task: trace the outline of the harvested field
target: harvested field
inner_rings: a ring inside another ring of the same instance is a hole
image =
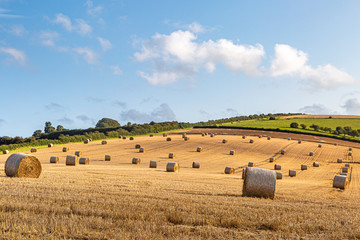
[[[43,148],[32,154],[42,162],[42,173],[39,179],[10,178],[5,176],[4,163],[9,155],[0,155],[0,179],[3,189],[0,193],[0,206],[1,236],[6,239],[34,238],[43,239],[195,239],[203,238],[209,239],[276,239],[280,238],[289,239],[309,238],[314,239],[356,239],[360,237],[358,202],[360,195],[360,148],[354,143],[342,142],[337,146],[321,138],[322,148],[318,148],[319,137],[310,136],[311,142],[297,134],[278,135],[274,133],[244,130],[213,130],[196,129],[187,131],[192,141],[184,141],[181,134],[171,134],[172,141],[168,142],[164,140],[162,135],[136,137],[137,142],[146,148],[145,153],[139,153],[132,140],[107,140],[108,144],[102,146],[100,140],[87,143],[67,144],[70,149],[76,149],[92,160],[90,165],[65,166],[66,152],[62,152],[62,145],[57,145],[51,148]],[[276,182],[275,200],[246,197],[242,197],[242,170],[249,162],[254,162],[255,166],[268,169],[274,169],[274,163],[281,165],[282,179]],[[340,172],[345,163],[351,163],[351,181],[347,190],[333,188],[333,177]],[[178,173],[166,173],[169,152],[176,152],[176,161],[182,167]],[[261,138],[250,144],[248,139],[242,139],[241,135],[254,136],[259,135],[272,135],[271,141]],[[225,133],[228,144],[221,144],[221,137],[201,136],[201,132]],[[224,174],[225,166],[235,167],[235,174]],[[59,156],[59,164],[49,164],[50,156]],[[291,178],[288,174],[289,169],[295,169],[298,176]],[[141,158],[141,163],[137,165],[130,163],[134,157]],[[193,161],[201,161],[201,168],[192,168]],[[149,168],[150,160],[157,161],[157,168]],[[195,150],[199,145],[207,150],[200,154]],[[104,161],[104,154],[111,154],[111,161]],[[300,171],[302,164],[308,164],[308,171]],[[353,156],[348,156],[349,145],[353,147]],[[237,155],[229,156],[229,150],[235,150]],[[319,162],[320,167],[312,167],[313,162]],[[337,158],[342,158],[344,163],[337,163]],[[280,154],[281,149],[287,150],[285,155]],[[269,157],[274,157],[275,161],[269,163]],[[303,140],[301,145],[296,142],[299,138]],[[310,151],[314,151],[314,156],[309,156]],[[232,136],[229,131],[235,131]],[[193,134],[198,130],[200,134]]]

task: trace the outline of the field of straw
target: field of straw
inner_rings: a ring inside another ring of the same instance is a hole
[[[210,137],[192,134],[188,141],[184,141],[181,134],[171,134],[172,141],[168,141],[161,135],[137,137],[132,141],[120,139],[108,140],[106,145],[102,145],[100,141],[62,145],[41,149],[32,154],[41,161],[43,170],[39,179],[11,178],[5,176],[4,165],[8,155],[0,155],[0,185],[0,239],[198,239],[203,238],[212,239],[360,239],[360,215],[359,211],[360,181],[359,149],[352,147],[353,159],[348,158],[348,146],[323,143],[321,148],[314,142],[303,141],[299,145],[296,138],[260,138],[253,136],[244,139],[240,136],[232,135]],[[242,197],[242,170],[250,161],[255,163],[255,167],[273,169],[275,163],[282,166],[283,180],[277,180],[275,200],[246,197]],[[351,162],[351,182],[348,189],[343,190],[332,188],[333,178],[345,164]],[[81,151],[83,157],[89,157],[90,165],[65,166],[66,155]],[[174,160],[180,164],[180,171],[176,173],[165,172],[166,164]],[[232,175],[224,174],[226,165],[235,168],[236,172]],[[58,156],[60,160],[58,164],[50,164],[50,156]],[[297,177],[289,177],[288,169],[296,169]],[[150,160],[158,161],[157,168],[149,168]],[[134,144],[139,144],[147,150],[141,154]],[[134,157],[141,158],[141,163],[137,165],[131,163]],[[200,168],[192,168],[193,161],[200,162]],[[308,170],[301,171],[301,164],[308,164]],[[61,152],[64,146],[70,147],[69,153]],[[317,168],[311,166],[314,161],[321,165]],[[169,159],[169,153],[175,153],[175,159]],[[106,154],[111,155],[111,161],[105,161]],[[236,155],[229,155],[230,150],[235,150]],[[337,158],[342,158],[344,163],[337,163]],[[269,157],[274,157],[275,161],[270,164]],[[221,143],[223,138],[229,141],[225,144]],[[202,151],[197,153],[197,147],[202,147]],[[279,154],[282,149],[286,151],[284,155]],[[249,143],[250,138],[254,139],[254,143]],[[311,150],[315,154],[309,157]]]

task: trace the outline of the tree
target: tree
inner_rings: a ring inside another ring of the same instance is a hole
[[[341,126],[337,126],[339,127],[336,127],[336,132],[339,134],[343,134],[344,132],[343,128]]]
[[[51,133],[56,131],[54,127],[52,126],[51,122],[46,122],[45,125],[44,132],[47,133]]]
[[[34,132],[32,136],[35,137],[40,137],[42,133],[42,131],[41,130],[38,130],[34,131]]]
[[[273,116],[272,116],[268,119],[271,120],[275,120],[277,119]]]
[[[349,126],[345,126],[344,128],[344,132],[346,132],[343,134],[347,134],[350,135],[350,133],[352,130],[353,129]]]
[[[58,125],[56,129],[56,131],[60,131],[58,132],[63,131],[65,130],[63,126],[62,125]]]
[[[313,124],[309,127],[312,128],[316,131],[318,131],[320,127],[317,125]]]
[[[293,128],[298,128],[299,124],[295,122],[294,122],[290,124],[290,127]]]
[[[301,129],[306,129],[307,126],[304,124],[299,125],[303,128]]]
[[[103,118],[97,122],[96,127],[97,128],[116,128],[121,126],[117,121],[109,118]]]
[[[350,136],[354,137],[358,137],[359,135],[358,131],[356,130],[351,130],[349,134]]]

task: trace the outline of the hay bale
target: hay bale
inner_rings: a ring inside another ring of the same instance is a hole
[[[180,167],[178,163],[174,162],[168,162],[166,167],[166,171],[169,172],[178,172],[180,169]]]
[[[283,155],[285,154],[285,150],[283,148],[280,153]]]
[[[66,165],[71,166],[76,166],[78,162],[78,156],[76,155],[67,155],[66,160]]]
[[[105,155],[105,161],[111,161],[111,155]]]
[[[187,136],[183,139],[186,141],[190,140],[190,137],[187,137]]]
[[[307,170],[308,168],[309,167],[305,164],[302,164],[301,167],[302,172],[303,170]]]
[[[157,168],[157,161],[152,161],[151,159],[149,166],[151,168]]]
[[[254,140],[252,139],[250,139],[249,143],[254,143]]]
[[[276,171],[276,179],[282,179],[282,172]]]
[[[348,181],[347,176],[341,175],[337,175],[334,177],[333,184],[333,188],[337,188],[344,189],[347,187],[348,183]]]
[[[269,136],[268,135],[267,140],[271,140],[271,137]]]
[[[224,144],[228,142],[225,138],[224,140],[223,138],[222,143],[224,143]]]
[[[212,137],[216,136],[214,134],[210,134],[210,137],[214,138]]]
[[[338,158],[337,161],[337,163],[342,163],[342,159],[340,158]]]
[[[205,135],[205,133],[204,133],[201,134],[203,138]]]
[[[322,144],[318,144],[318,147],[321,148],[322,146]]]
[[[33,153],[37,152],[37,149],[36,148],[32,148],[31,151],[31,153]]]
[[[84,144],[88,144],[89,143],[89,139],[85,139],[87,140],[84,140]]]
[[[55,156],[51,156],[50,159],[50,163],[55,163],[55,164],[59,162],[59,157]]]
[[[126,136],[123,136],[122,139],[125,140],[126,140]]]
[[[319,167],[319,162],[313,162],[313,167]]]
[[[89,137],[89,141],[92,141],[91,137],[90,139]]]
[[[144,153],[145,151],[144,147],[140,147],[139,149],[139,153]]]
[[[348,147],[350,148],[347,150],[352,151],[352,147]]]
[[[134,140],[134,137],[130,137],[129,140]]]
[[[204,149],[202,147],[197,147],[197,152],[200,152]]]
[[[119,139],[122,139],[122,136],[120,134]]]
[[[346,162],[345,167],[349,167],[348,168],[351,166],[349,165],[351,164],[347,163]]]
[[[104,140],[100,143],[103,145],[107,144],[107,142],[108,141]]]
[[[270,157],[269,160],[269,162],[274,162],[275,158],[274,160],[274,157]]]
[[[281,165],[277,164],[274,165],[274,170],[281,170]]]
[[[53,147],[53,145],[54,144],[50,143],[48,145],[49,148]]]
[[[34,156],[24,153],[15,153],[11,155],[10,155],[6,161],[5,164],[5,170],[6,176],[11,177],[18,177],[37,178],[41,175],[42,167],[40,161]]]
[[[248,167],[254,167],[256,165],[252,162],[249,162],[248,165]]]
[[[340,175],[347,176],[348,173],[340,173]]]
[[[337,143],[335,141],[334,145],[337,146]]]
[[[342,167],[342,168],[341,172],[346,173],[350,172],[349,171],[349,167]]]
[[[153,134],[150,134],[149,137],[153,137]]]
[[[244,180],[243,189],[243,196],[250,197],[271,198],[272,200],[275,196],[276,178],[276,172],[272,170],[259,168],[248,167],[246,171]]]
[[[198,162],[193,162],[192,167],[193,168],[200,168],[200,163]]]
[[[136,144],[135,147],[135,149],[138,149],[142,146],[140,144]]]
[[[231,167],[226,167],[225,170],[225,174],[234,174],[235,173],[235,169]]]
[[[169,153],[169,154],[168,158],[173,159],[175,158],[175,154],[173,153]]]
[[[289,140],[291,140],[290,136],[288,139]]]
[[[298,144],[301,144],[303,142],[300,140],[298,140]]]
[[[132,160],[132,164],[140,164],[141,160],[140,158],[134,157]]]
[[[89,158],[87,157],[81,157],[79,160],[79,164],[88,165],[89,163]]]
[[[182,136],[182,138],[185,138],[187,134],[185,133],[183,133]]]
[[[352,152],[348,152],[348,156],[352,156]]]
[[[230,155],[235,155],[235,150],[230,150]]]
[[[69,151],[69,147],[63,147],[62,151],[64,152],[68,152]]]
[[[167,133],[163,133],[163,137],[167,137]]]
[[[246,135],[243,135],[242,138],[245,139],[246,139]]]
[[[258,138],[262,138],[262,135],[258,135]]]
[[[296,170],[292,169],[290,170],[289,171],[289,176],[291,177],[295,177],[296,175]]]
[[[313,156],[314,154],[314,152],[309,152],[309,156]]]
[[[4,149],[3,154],[9,154],[9,150],[5,150]]]
[[[169,137],[167,137],[166,141],[170,141],[173,140]]]
[[[83,154],[82,153],[81,151],[75,151],[75,155],[79,157]]]

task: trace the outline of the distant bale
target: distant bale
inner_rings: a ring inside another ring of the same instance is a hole
[[[348,156],[352,156],[352,152],[348,152]]]
[[[132,160],[132,164],[140,164],[141,160],[140,158],[134,157]]]
[[[122,139],[122,136],[120,134],[119,139]]]
[[[193,162],[192,167],[193,168],[200,168],[200,163],[198,162]]]
[[[258,135],[258,138],[262,138],[262,135]]]
[[[129,140],[134,140],[134,137],[130,137]]]
[[[281,165],[277,164],[274,165],[274,170],[281,170]]]
[[[348,184],[347,176],[340,175],[336,175],[334,178],[333,183],[333,187],[335,188],[346,189],[346,188]]]
[[[337,163],[342,163],[342,159],[340,158],[338,158],[337,161]]]
[[[76,156],[81,157],[82,153],[81,151],[76,151],[75,154]]]
[[[314,152],[309,152],[309,156],[313,156],[314,154]]]
[[[85,139],[87,140],[84,140],[84,144],[88,144],[89,143],[89,139]]]
[[[202,152],[203,148],[201,147],[197,147],[197,152]]]
[[[243,189],[243,196],[248,197],[252,197],[269,198],[273,199],[275,197],[276,177],[276,172],[272,170],[259,168],[248,167],[246,171],[244,180]]]
[[[269,136],[268,135],[267,140],[271,140],[271,137]]]
[[[167,137],[166,141],[170,141],[173,140],[169,137]]]
[[[187,134],[185,133],[183,133],[182,136],[182,138],[185,138]]]
[[[347,150],[352,151],[352,147],[348,147],[350,148]]]
[[[215,135],[214,134],[210,134],[210,137],[214,137]]]
[[[53,147],[53,145],[54,144],[50,143],[48,145],[49,148]]]
[[[283,151],[282,149],[280,153],[283,155],[285,154],[285,150],[283,148]]]
[[[144,153],[145,152],[145,148],[144,147],[140,147],[139,149],[139,153]]]
[[[288,139],[289,140],[291,140],[290,136]]]
[[[319,162],[313,162],[313,167],[319,167]]]
[[[282,179],[282,172],[276,171],[276,179]]]
[[[187,137],[187,136],[183,139],[186,141],[190,140],[190,137]]]
[[[298,140],[298,144],[301,144],[303,142],[300,140]]]
[[[104,140],[100,143],[103,145],[107,144],[107,142],[108,141]]]
[[[235,173],[235,169],[231,167],[226,167],[225,170],[225,174],[234,174]]]
[[[302,164],[301,167],[302,172],[303,170],[307,170],[308,168],[309,167],[305,164]]]
[[[150,134],[149,137],[153,137],[153,134]]]
[[[136,144],[135,147],[135,149],[138,149],[142,146],[140,144]]]
[[[78,156],[74,155],[67,155],[66,160],[66,165],[71,166],[76,166],[78,161]]]
[[[105,155],[105,161],[111,161],[111,155]]]
[[[274,157],[270,157],[269,160],[269,162],[274,162],[275,158],[274,160]]]
[[[318,144],[318,147],[321,148],[322,146],[322,144]]]
[[[205,135],[205,133],[200,134],[204,137]]]
[[[252,162],[249,162],[248,165],[248,167],[254,167],[256,165]]]
[[[55,163],[55,164],[59,162],[59,157],[55,156],[51,156],[50,159],[50,163]]]
[[[62,151],[64,152],[68,152],[69,151],[69,147],[63,147]]]
[[[348,173],[349,171],[349,167],[342,167],[342,172],[344,173]]]
[[[79,164],[88,165],[89,163],[89,158],[87,157],[81,157],[79,160]]]
[[[149,167],[152,168],[157,168],[157,161],[150,161]]]
[[[289,176],[291,177],[295,177],[296,175],[296,170],[291,169],[290,171],[289,169]]]
[[[224,139],[223,138],[222,143],[224,143],[224,144],[228,142],[228,140]]]
[[[175,153],[169,153],[168,158],[173,159],[175,158]]]
[[[169,172],[178,172],[180,169],[180,167],[178,163],[174,162],[168,162],[166,167],[166,171]]]
[[[3,154],[9,154],[9,150],[5,150],[4,149]]]
[[[348,168],[351,166],[349,165],[351,164],[347,163],[346,162],[345,167],[349,167]]]
[[[125,140],[126,140],[126,136],[123,136],[122,139]]]
[[[41,175],[42,167],[40,161],[34,156],[24,153],[15,153],[11,155],[10,155],[6,161],[5,164],[5,170],[6,176],[11,177],[20,177],[33,178],[37,178]]]
[[[163,137],[167,137],[167,133],[163,133]]]
[[[235,155],[235,150],[230,150],[230,155]]]
[[[338,145],[335,141],[334,145],[337,146]]]
[[[243,135],[242,138],[245,139],[246,139],[246,135]]]
[[[31,153],[33,153],[37,152],[37,149],[36,148],[32,148],[31,151]]]
[[[249,142],[251,143],[254,143],[254,140],[252,139],[251,138]]]

